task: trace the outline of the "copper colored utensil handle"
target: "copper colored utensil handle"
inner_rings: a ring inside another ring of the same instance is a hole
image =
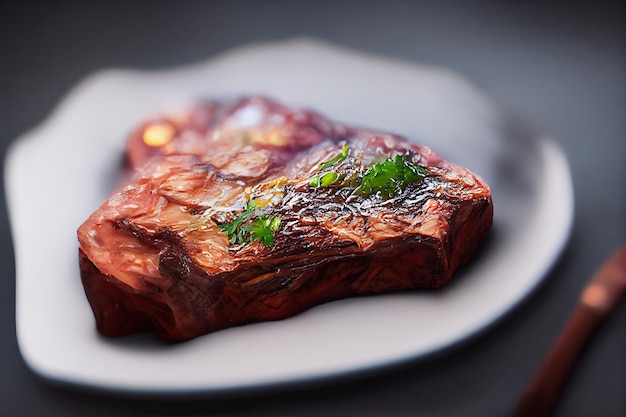
[[[542,417],[550,415],[562,390],[573,364],[580,354],[586,343],[604,319],[616,306],[624,295],[626,288],[626,245],[617,251],[613,255],[598,271],[581,295],[580,300],[562,332],[558,337],[513,412],[512,417]]]
[[[550,415],[562,390],[572,365],[578,357],[588,339],[601,322],[604,315],[588,306],[581,303],[576,308],[567,324],[544,360],[535,376],[514,411],[513,417],[540,417]]]

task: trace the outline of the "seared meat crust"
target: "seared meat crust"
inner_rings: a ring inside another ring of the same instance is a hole
[[[200,105],[183,114],[155,119],[140,126],[128,139],[128,160],[138,173],[104,203],[78,228],[80,266],[83,285],[102,335],[117,337],[140,332],[155,332],[160,339],[173,342],[182,341],[224,328],[265,320],[283,319],[325,302],[352,296],[418,288],[437,288],[447,282],[458,268],[469,260],[492,223],[493,209],[489,186],[466,169],[444,161],[429,149],[398,136],[340,125],[310,111],[290,109],[265,98],[251,97],[232,105],[212,103]],[[392,196],[359,192],[358,182],[375,164],[398,155],[428,171],[425,178],[402,185]],[[279,225],[272,233],[271,246],[249,236],[243,243],[228,235],[225,228],[239,217],[245,223],[257,219],[278,219]],[[340,179],[327,186],[312,186],[312,177],[330,171]],[[344,151],[345,157],[322,169],[324,162],[336,160]],[[240,217],[250,212],[250,219]]]

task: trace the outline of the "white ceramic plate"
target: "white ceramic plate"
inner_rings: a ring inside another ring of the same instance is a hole
[[[192,66],[157,72],[107,70],[88,77],[69,93],[44,124],[16,140],[6,159],[6,189],[16,256],[17,284],[17,332],[20,350],[33,372],[58,382],[129,393],[212,393],[302,382],[386,366],[421,357],[450,346],[488,327],[524,298],[547,273],[568,238],[573,216],[573,193],[567,162],[557,146],[504,114],[470,83],[446,70],[373,57],[300,38],[286,42],[247,46]],[[447,159],[466,166],[485,178],[492,188],[495,208],[495,226],[474,262],[458,274],[452,283],[437,291],[418,291],[346,300],[325,304],[290,319],[229,329],[173,346],[163,346],[145,335],[112,341],[99,336],[80,282],[75,231],[81,222],[107,197],[117,179],[116,174],[126,134],[144,118],[204,98],[231,97],[261,92],[289,104],[311,107],[336,120],[399,133],[433,148]]]

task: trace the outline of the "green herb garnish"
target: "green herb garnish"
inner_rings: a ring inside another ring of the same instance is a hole
[[[341,178],[340,174],[334,171],[330,171],[325,173],[316,175],[310,179],[309,184],[310,186],[315,188],[322,187],[327,187],[336,183]],[[318,170],[322,170],[325,169],[340,162],[344,161],[347,157],[349,150],[349,146],[347,143],[343,145],[342,152],[338,155],[331,159],[325,162],[319,164]]]
[[[407,160],[405,155],[398,155],[394,158],[389,158],[385,161],[374,164],[364,175],[358,188],[357,192],[364,195],[368,195],[380,192],[382,198],[387,199],[395,196],[404,190],[408,184],[413,183],[421,182],[429,173],[427,169],[416,164],[412,163]]]
[[[274,232],[278,231],[280,224],[280,219],[274,216],[264,215],[250,222],[254,216],[257,206],[253,199],[246,204],[246,210],[237,216],[230,223],[226,223],[219,225],[220,229],[226,233],[231,244],[244,245],[259,240],[264,246],[269,247],[273,246],[275,241]]]
[[[348,154],[349,148],[348,144],[347,143],[343,146],[341,154],[338,155],[330,160],[320,164],[319,167],[320,170],[327,168],[333,165],[346,159]]]
[[[340,176],[336,171],[331,171],[326,173],[316,175],[310,180],[309,185],[314,188],[323,187],[327,187],[337,182]]]
[[[389,158],[373,165],[360,177],[349,176],[351,180],[346,180],[346,175],[331,171],[315,175],[310,180],[308,185],[314,188],[327,187],[341,182],[341,186],[355,187],[357,194],[368,195],[379,193],[383,199],[388,199],[402,192],[408,184],[421,182],[429,173],[426,168],[408,161],[406,155],[396,155],[395,158]],[[333,158],[319,165],[319,170],[323,170],[346,159],[349,151],[349,144],[344,144],[341,153]]]
[[[252,240],[259,240],[264,246],[269,247],[273,246],[275,241],[274,234],[279,228],[280,224],[280,218],[272,216],[265,215],[254,221],[252,225],[247,227],[251,236]]]

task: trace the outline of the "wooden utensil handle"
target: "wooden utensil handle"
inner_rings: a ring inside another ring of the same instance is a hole
[[[540,417],[550,415],[562,389],[573,364],[592,334],[603,320],[607,312],[589,306],[581,302],[576,307],[565,327],[555,342],[523,396],[512,414],[513,417]]]

